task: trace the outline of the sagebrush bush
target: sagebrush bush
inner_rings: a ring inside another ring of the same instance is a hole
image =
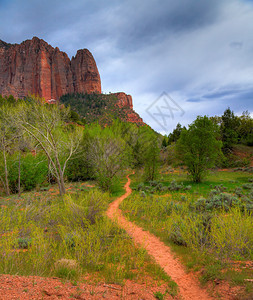
[[[148,185],[145,185],[143,182],[138,184],[137,188],[135,188],[139,191],[143,191],[151,193],[159,192],[172,191],[177,191],[181,190],[184,191],[191,190],[192,187],[190,185],[184,186],[181,182],[180,184],[178,183],[174,180],[172,180],[169,186],[162,185],[164,184],[158,181],[154,180],[148,182]]]
[[[253,183],[246,183],[242,185],[242,188],[245,189],[253,190]]]
[[[183,189],[184,189],[184,188],[183,184],[179,184],[174,180],[173,179],[168,187],[168,190],[171,191],[177,191]]]
[[[185,225],[185,222],[181,220],[179,220],[174,222],[170,228],[169,239],[177,245],[187,246],[187,243],[185,239],[184,238],[183,233]]]
[[[201,197],[194,203],[194,206],[197,211],[202,211],[223,210],[228,211],[230,208],[235,207],[240,207],[242,211],[245,210],[252,210],[253,202],[251,196],[251,191],[248,195],[244,195],[241,187],[237,187],[234,192],[235,195],[225,192],[226,189],[221,185],[220,186],[216,186],[215,189],[211,190],[208,197],[207,198]],[[247,188],[249,188],[248,185],[247,183]]]

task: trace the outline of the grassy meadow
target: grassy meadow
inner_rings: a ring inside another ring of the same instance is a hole
[[[114,188],[114,193],[103,192],[97,188],[93,182],[88,182],[67,184],[67,195],[60,196],[57,187],[53,185],[37,191],[23,193],[21,197],[15,195],[0,198],[0,274],[33,275],[48,277],[53,276],[69,280],[74,283],[85,279],[95,283],[100,282],[123,284],[126,279],[156,284],[164,284],[168,286],[167,290],[171,295],[176,294],[176,285],[148,255],[144,249],[139,249],[135,247],[131,238],[121,229],[104,215],[110,202],[116,197],[124,193],[123,187],[126,181],[125,175]]]
[[[251,279],[253,275],[253,214],[253,175],[249,172],[226,170],[212,171],[203,183],[194,183],[190,182],[183,168],[175,169],[169,167],[162,169],[159,180],[144,183],[140,180],[141,174],[137,172],[132,178],[132,188],[134,192],[120,205],[125,216],[162,239],[167,244],[179,255],[182,261],[188,269],[198,272],[200,280],[204,284],[211,280],[214,284],[223,280],[229,281],[231,285],[241,285],[249,295],[253,290],[253,285]]]

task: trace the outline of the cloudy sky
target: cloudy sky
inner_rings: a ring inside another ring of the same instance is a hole
[[[101,76],[103,93],[123,91],[133,96],[134,108],[146,122],[156,130],[168,134],[179,122],[184,125],[191,123],[198,115],[221,115],[228,106],[238,115],[246,110],[253,113],[253,0],[211,0],[207,1],[185,0],[81,0],[0,0],[0,40],[11,43],[18,43],[36,36],[43,39],[53,46],[57,46],[71,57],[75,55],[78,49],[87,48],[91,51],[96,61]]]

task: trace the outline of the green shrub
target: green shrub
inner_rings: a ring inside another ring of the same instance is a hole
[[[68,216],[67,219],[71,220],[83,228],[87,228],[88,224],[95,224],[97,218],[101,218],[104,211],[106,207],[106,202],[108,202],[109,197],[109,193],[103,193],[97,190],[92,190],[88,193],[84,193],[80,195],[65,195],[64,202]]]
[[[181,183],[182,184],[179,184],[174,180],[173,179],[168,187],[163,185],[161,182],[157,181],[149,181],[147,186],[143,183],[138,184],[138,185],[136,189],[139,191],[143,191],[153,193],[158,192],[173,191],[177,191],[181,190],[186,191],[191,189],[193,187],[189,186],[191,185],[185,186]]]
[[[76,247],[77,243],[76,242],[80,237],[78,233],[75,231],[71,231],[73,232],[67,233],[64,237],[64,243],[68,246],[66,247],[72,248]]]
[[[155,187],[159,184],[161,183],[155,180],[152,181],[149,181],[149,185],[153,187]]]
[[[194,208],[198,211],[205,211],[206,209],[206,207],[207,199],[203,197],[199,197],[201,198],[198,198],[196,202],[194,204]]]
[[[164,298],[164,294],[163,294],[160,292],[155,292],[154,295],[155,298],[159,300],[163,300]]]
[[[187,246],[186,240],[185,240],[183,236],[183,232],[185,225],[182,219],[181,221],[177,221],[172,224],[170,233],[169,235],[169,239],[174,243],[177,245]]]
[[[32,153],[27,153],[21,157],[21,187],[24,191],[28,191],[34,189],[38,185],[40,185],[47,180],[48,170],[48,163],[46,157],[42,154],[37,154],[35,157]],[[19,166],[18,155],[15,155],[10,158],[10,166],[8,175],[10,188],[13,193],[16,193],[18,190],[18,172]]]
[[[79,278],[78,277],[78,273],[79,273],[77,261],[72,259],[61,259],[55,263],[55,275],[60,278],[71,280]]]
[[[246,183],[242,185],[242,188],[245,189],[251,189],[252,191],[253,187],[253,183]]]
[[[70,181],[74,182],[77,181],[83,181],[91,179],[94,179],[94,176],[91,171],[91,167],[88,160],[85,156],[84,154],[79,154],[79,156],[75,158],[74,158],[68,162],[65,174],[69,182]]]
[[[241,212],[240,208],[232,208],[226,216],[222,215],[214,215],[211,222],[211,228],[209,236],[210,247],[219,258],[224,259],[228,257],[235,259],[240,259],[243,257],[247,259],[253,259],[253,248],[252,250],[253,238],[252,215],[245,212]]]
[[[17,241],[17,248],[22,249],[28,249],[30,246],[32,242],[31,238],[27,237],[22,237],[24,238],[18,238]]]
[[[182,189],[185,187],[181,184],[179,184],[174,180],[173,179],[168,187],[168,190],[171,191],[177,191]]]
[[[241,158],[233,154],[226,154],[226,157],[225,155],[221,164],[221,167],[226,168],[236,168],[238,169],[248,167],[250,166],[250,159],[248,158]]]
[[[236,196],[241,197],[243,196],[243,191],[241,187],[237,187],[235,190],[235,192],[234,192]]]
[[[242,205],[242,203],[238,197],[226,192],[219,192],[219,190],[224,190],[223,188],[219,187],[218,189],[212,190],[209,194],[208,198],[205,198],[201,197],[193,204],[194,208],[198,211],[211,211],[216,209],[219,210],[223,210],[227,211],[232,207],[236,206],[238,207]]]

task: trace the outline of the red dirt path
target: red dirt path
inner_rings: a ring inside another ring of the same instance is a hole
[[[109,207],[107,212],[107,216],[113,220],[116,220],[119,225],[126,230],[129,235],[133,238],[135,242],[145,248],[147,251],[172,279],[178,284],[180,296],[185,300],[205,300],[212,299],[204,289],[200,288],[199,284],[196,278],[194,278],[192,274],[187,274],[177,258],[175,258],[170,249],[170,248],[153,235],[125,219],[122,214],[121,210],[119,208],[120,203],[127,197],[132,193],[130,186],[131,179],[127,176],[128,180],[125,185],[126,193],[122,196],[116,199]]]

